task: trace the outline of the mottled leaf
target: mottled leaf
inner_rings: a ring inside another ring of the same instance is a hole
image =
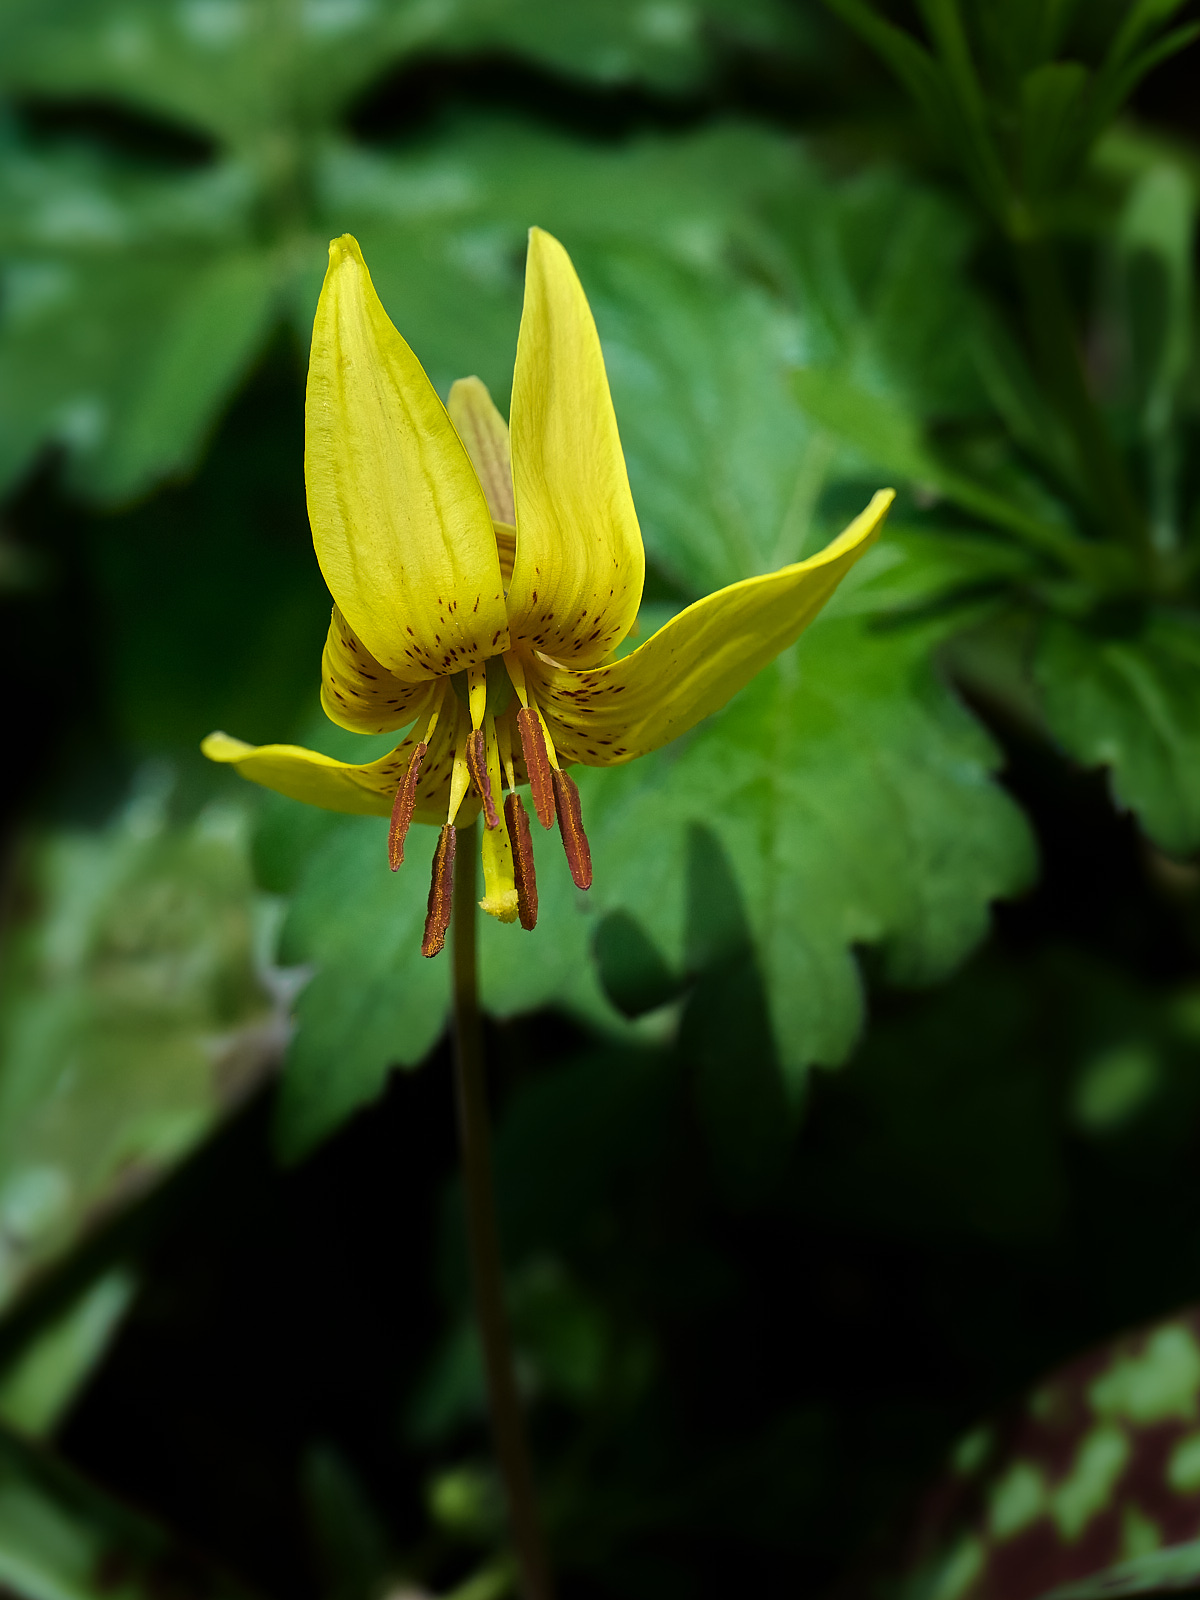
[[[1046,1379],[1010,1417],[976,1430],[958,1445],[952,1474],[931,1501],[923,1537],[928,1553],[906,1592],[939,1600],[1033,1600],[1050,1592],[1077,1597],[1106,1594],[1167,1592],[1193,1587],[1200,1564],[1187,1546],[1200,1537],[1200,1313],[1192,1309],[1128,1335],[1070,1364]]]

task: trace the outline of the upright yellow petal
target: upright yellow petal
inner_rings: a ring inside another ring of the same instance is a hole
[[[484,492],[493,520],[510,526],[514,524],[514,512],[509,429],[496,407],[486,386],[477,376],[457,380],[452,386],[447,403],[448,414],[466,449]]]
[[[485,496],[467,453],[421,366],[383,310],[355,239],[346,235],[330,244],[330,261],[314,324],[306,400],[305,479],[314,545],[327,584],[347,622],[375,658],[398,677],[410,681],[457,670],[506,647],[507,623],[495,538]]]
[[[518,341],[510,421],[518,549],[507,604],[514,638],[574,667],[602,661],[629,631],[640,604],[644,575],[644,554],[598,338],[590,309],[566,251],[552,236],[534,227],[529,236],[524,307]]]
[[[601,766],[623,763],[671,741],[722,706],[785,647],[790,646],[830,597],[842,578],[876,538],[895,494],[889,489],[876,494],[867,509],[818,555],[770,574],[732,584],[685,609],[630,655],[610,665],[579,673],[557,670],[536,661],[526,678],[543,711],[560,759]]]

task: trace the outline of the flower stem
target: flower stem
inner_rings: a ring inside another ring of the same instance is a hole
[[[494,1448],[505,1489],[511,1531],[525,1600],[553,1600],[553,1587],[537,1508],[528,1449],[517,1391],[506,1311],[495,1206],[477,974],[477,889],[478,825],[460,831],[464,834],[457,855],[453,900],[452,931],[455,1068],[467,1229],[477,1322],[483,1351]]]

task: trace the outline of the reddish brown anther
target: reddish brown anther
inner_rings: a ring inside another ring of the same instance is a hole
[[[442,951],[451,917],[453,894],[453,872],[456,842],[456,828],[448,823],[442,828],[433,861],[432,874],[421,954],[427,958],[435,956]]]
[[[579,793],[576,785],[567,773],[557,770],[553,774],[553,790],[559,826],[568,863],[574,883],[581,890],[587,890],[592,884],[592,868],[590,848],[583,826]]]
[[[490,829],[497,828],[499,821],[487,766],[485,734],[482,729],[476,729],[468,737],[466,747],[467,764],[473,783],[482,800],[486,826]]]
[[[544,828],[551,828],[555,815],[555,802],[551,768],[542,727],[537,711],[531,707],[522,707],[517,713],[517,724],[535,812]]]
[[[505,818],[513,857],[514,878],[518,899],[518,910],[521,926],[529,932],[536,926],[538,907],[537,886],[530,828],[523,803],[518,793],[508,793],[504,803]]]
[[[426,742],[420,742],[413,751],[404,777],[396,793],[392,811],[388,842],[388,856],[390,869],[395,872],[403,862],[405,841],[415,808],[416,790],[422,764],[428,748]]]

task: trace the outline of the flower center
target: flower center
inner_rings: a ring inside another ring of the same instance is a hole
[[[426,708],[426,725],[396,789],[389,835],[389,864],[394,871],[403,863],[406,836],[414,814],[420,771],[439,721],[446,718],[454,745],[448,808],[435,853],[422,952],[429,957],[442,951],[450,920],[457,820],[468,794],[475,793],[483,816],[482,857],[485,893],[480,908],[503,922],[518,920],[527,931],[536,926],[538,901],[530,827],[520,793],[517,750],[538,819],[548,829],[557,820],[571,877],[579,889],[588,889],[592,880],[590,848],[583,826],[579,790],[569,775],[561,769],[545,720],[531,696],[519,658],[511,652],[436,681]]]

